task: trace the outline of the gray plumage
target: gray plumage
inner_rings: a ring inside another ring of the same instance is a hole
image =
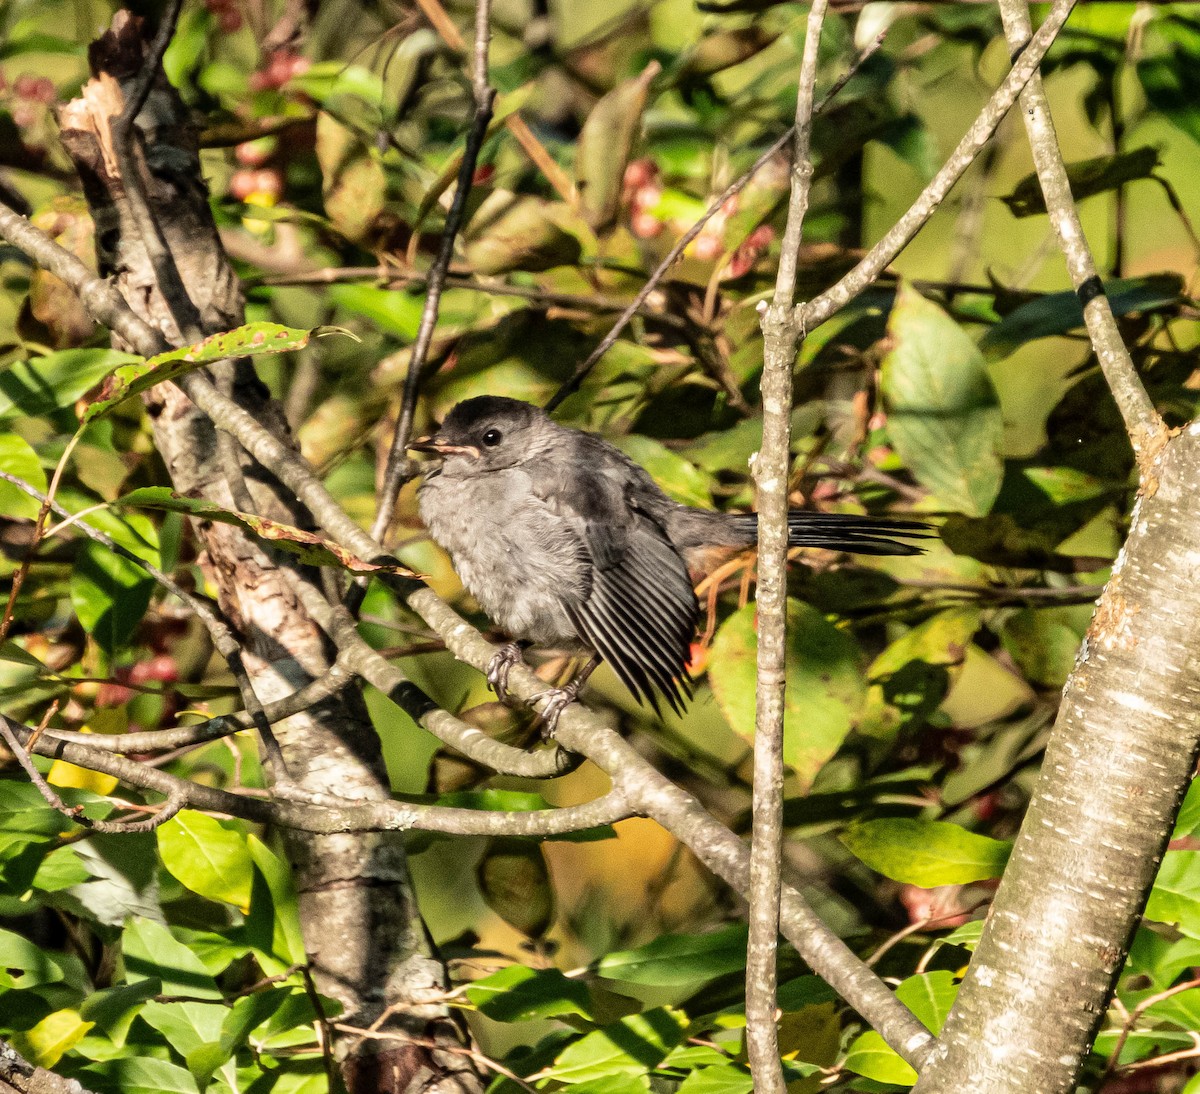
[[[690,694],[686,664],[700,614],[687,567],[709,546],[750,547],[757,539],[757,516],[693,509],[671,500],[641,467],[603,439],[556,423],[537,407],[509,398],[486,396],[463,401],[452,409],[437,435],[412,447],[442,456],[426,473],[419,494],[419,512],[432,538],[450,553],[457,573],[487,615],[513,638],[540,645],[592,651],[608,662],[635,696],[657,708],[656,692],[677,712]],[[926,537],[929,526],[913,521],[885,522],[862,517],[795,511],[789,518],[789,543],[876,554],[914,554],[919,548],[901,539]]]

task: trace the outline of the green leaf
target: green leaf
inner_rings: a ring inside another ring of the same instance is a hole
[[[1189,786],[1177,817],[1172,840],[1196,835],[1200,829],[1200,779],[1193,778]]]
[[[183,809],[179,814],[156,829],[159,853],[167,870],[187,888],[209,899],[234,905],[246,912],[249,908],[253,866],[245,835],[234,824],[219,821],[203,813]]]
[[[560,970],[553,968],[535,970],[515,964],[474,982],[466,990],[467,999],[483,1014],[494,1021],[519,1022],[574,1014],[593,1021],[592,1001],[587,986],[581,981],[566,977]]]
[[[569,1085],[570,1094],[648,1094],[651,1089],[649,1078],[644,1075],[612,1075],[576,1084]]]
[[[109,655],[128,644],[148,607],[154,590],[154,582],[141,567],[96,542],[88,541],[81,546],[70,580],[71,602],[81,625]]]
[[[887,413],[887,435],[907,469],[948,509],[974,516],[987,513],[1000,490],[1004,466],[997,452],[1004,432],[1000,404],[978,347],[946,312],[903,283],[887,323],[892,345],[883,362],[881,386]]]
[[[1000,876],[1011,852],[1011,843],[972,833],[952,823],[904,818],[884,818],[851,825],[840,837],[843,844],[857,857],[876,871],[894,880],[927,888],[951,884],[962,884]]]
[[[109,375],[100,391],[84,412],[82,420],[85,424],[108,413],[123,401],[165,381],[172,380],[190,371],[221,360],[295,351],[307,345],[311,337],[335,333],[349,334],[343,328],[321,327],[312,330],[292,328],[268,322],[246,324],[231,331],[212,335],[197,344],[170,351],[138,362],[119,366]]]
[[[1115,155],[1105,155],[1067,164],[1066,168],[1072,195],[1077,202],[1087,197],[1116,189],[1132,181],[1151,177],[1160,163],[1158,149],[1145,146]],[[1046,212],[1045,199],[1036,173],[1030,173],[1019,181],[1003,200],[1015,217],[1021,218]]]
[[[830,623],[820,612],[797,599],[787,600],[786,689],[784,723],[784,759],[804,787],[808,787],[822,766],[836,753],[855,721],[866,695],[859,648],[851,635]],[[757,655],[756,605],[751,602],[726,620],[715,637],[710,656],[708,674],[719,707],[734,731],[747,740],[754,740]]]
[[[852,1044],[843,1065],[846,1069],[877,1082],[909,1087],[916,1083],[917,1072],[894,1052],[874,1030],[868,1030],[857,1038]]]
[[[913,628],[886,648],[870,666],[867,676],[870,685],[865,711],[858,728],[864,734],[885,739],[894,735],[900,727],[911,723],[920,724],[940,705],[965,661],[968,644],[980,625],[980,612],[973,607],[940,612]]]
[[[151,978],[132,984],[124,984],[94,992],[85,999],[80,1008],[81,1017],[94,1024],[119,1050],[124,1046],[130,1028],[145,1001],[162,992],[162,983],[156,978]]]
[[[227,1059],[246,1043],[251,1032],[272,1017],[293,993],[293,988],[279,987],[253,993],[236,1000],[232,1007],[226,1009],[220,1031],[219,1044]]]
[[[334,304],[347,311],[364,317],[383,332],[405,341],[414,339],[420,324],[424,301],[424,296],[363,284],[331,285],[329,295]]]
[[[84,1087],[118,1092],[122,1094],[199,1094],[199,1087],[189,1072],[165,1060],[147,1056],[130,1056],[117,1058],[92,1065],[77,1074]]]
[[[149,487],[135,490],[119,499],[118,505],[158,509],[184,514],[199,520],[215,521],[236,526],[257,540],[297,556],[308,565],[339,567],[354,573],[370,573],[382,571],[413,577],[418,575],[398,563],[375,563],[364,561],[337,543],[311,532],[259,516],[226,509],[204,499],[185,497],[166,487]]]
[[[180,1055],[185,1057],[195,1049],[209,1043],[216,1042],[220,1035],[223,1021],[228,1011],[223,1004],[213,1003],[179,1002],[162,1003],[151,1000],[147,1002],[141,1010],[140,1017],[163,1035],[166,1040]]]
[[[0,991],[15,988],[24,989],[63,981],[63,972],[55,963],[49,954],[24,937],[10,931],[0,929]]]
[[[0,470],[12,474],[45,494],[47,487],[47,481],[39,458],[33,449],[22,437],[10,432],[0,432]],[[10,482],[0,480],[0,516],[15,519],[36,519],[40,508],[40,503]]]
[[[943,970],[910,977],[898,986],[896,995],[931,1032],[939,1034],[959,989],[952,973]],[[844,1066],[848,1069],[875,1081],[904,1086],[914,1085],[917,1073],[891,1049],[873,1029],[859,1036],[851,1045]]]
[[[693,1071],[679,1087],[678,1094],[751,1094],[754,1086],[753,1079],[748,1069],[743,1065],[732,1063],[724,1063]]]
[[[63,1009],[50,1014],[27,1031],[14,1033],[11,1039],[15,1048],[28,1061],[38,1067],[53,1068],[65,1053],[75,1046],[95,1024],[83,1019],[78,1011],[71,1009]]]
[[[625,1076],[643,1075],[660,1063],[670,1050],[683,1040],[687,1029],[687,1017],[680,1011],[665,1007],[626,1017],[617,1022],[586,1035],[566,1048],[557,1058],[554,1066],[542,1075],[567,1084]]]
[[[661,488],[676,501],[693,507],[712,508],[712,492],[713,480],[693,464],[658,441],[640,434],[629,434],[613,439],[613,444],[646,470]]]
[[[592,109],[579,135],[576,150],[576,177],[581,206],[588,221],[595,230],[601,231],[613,225],[619,209],[625,170],[638,132],[651,83],[661,71],[660,63],[651,62],[640,75],[622,83],[602,97]]]
[[[161,981],[163,994],[197,997],[203,999],[222,999],[221,992],[201,961],[189,948],[174,938],[166,926],[143,918],[132,918],[123,933],[122,944],[126,974],[129,981],[134,982],[153,977]]]
[[[291,868],[254,835],[249,835],[246,840],[256,871],[251,897],[251,910],[247,922],[247,936],[249,941],[256,918],[264,912],[269,920],[269,943],[265,939],[257,948],[268,951],[283,963],[275,972],[281,972],[283,967],[305,961],[306,956]]]
[[[0,371],[0,420],[20,415],[34,417],[48,414],[57,409],[71,406],[105,376],[118,367],[142,361],[137,355],[109,349],[69,349],[17,362]]]
[[[607,979],[628,983],[664,987],[696,984],[745,968],[747,929],[743,923],[700,934],[668,934],[633,950],[611,952],[600,959],[595,967],[598,974]]]
[[[1148,901],[1144,916],[1154,921],[1176,925],[1183,934],[1193,938],[1200,938],[1200,852],[1189,850],[1166,851]]]
[[[46,835],[55,835],[75,830],[77,826],[48,804],[36,787],[26,781],[0,780],[0,832],[11,833],[17,832]],[[111,806],[92,792],[63,787],[58,793],[69,806],[82,806],[86,816],[95,819],[104,819],[111,811]]]
[[[1074,290],[1046,295],[1014,309],[998,324],[989,329],[980,341],[980,346],[989,361],[1001,360],[1023,345],[1035,339],[1064,334],[1084,326],[1082,306]],[[1117,316],[1174,308],[1179,304],[1183,290],[1183,280],[1176,274],[1156,274],[1137,278],[1113,279],[1104,283],[1111,310]]]

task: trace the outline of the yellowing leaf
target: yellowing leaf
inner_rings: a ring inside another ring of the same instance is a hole
[[[95,1023],[83,1020],[77,1010],[65,1009],[50,1014],[28,1031],[14,1033],[11,1039],[18,1052],[37,1067],[53,1068],[63,1055],[83,1038]]]
[[[108,795],[115,789],[119,781],[116,777],[82,768],[62,760],[55,760],[46,779],[51,785],[63,788],[73,788],[91,791],[100,795]]]

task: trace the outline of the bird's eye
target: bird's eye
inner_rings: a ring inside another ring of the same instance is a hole
[[[493,428],[486,431],[481,438],[484,445],[488,447],[493,447],[499,444],[502,439],[502,433],[497,429]]]

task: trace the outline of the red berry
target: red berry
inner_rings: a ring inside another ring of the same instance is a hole
[[[258,193],[269,194],[277,198],[283,193],[283,179],[281,173],[275,169],[262,169],[254,172],[254,191]]]
[[[631,219],[631,230],[636,237],[644,239],[656,238],[664,229],[664,223],[652,214],[647,212],[637,212]]]
[[[252,170],[239,170],[234,172],[229,181],[228,190],[231,196],[243,201],[256,190],[257,172]]]
[[[635,190],[654,182],[658,174],[657,166],[653,160],[643,158],[631,161],[626,167],[623,181],[625,187]]]

